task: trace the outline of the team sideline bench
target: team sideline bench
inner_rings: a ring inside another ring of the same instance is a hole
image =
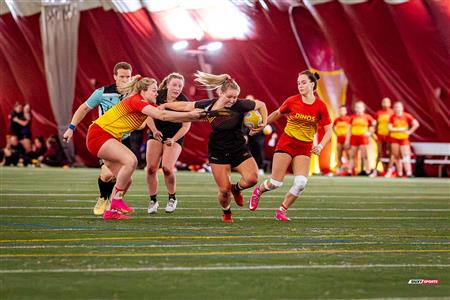
[[[442,175],[442,170],[444,165],[450,165],[450,158],[449,160],[450,152],[450,143],[438,143],[416,142],[411,143],[411,144],[415,154],[416,154],[416,157],[421,156],[425,156],[424,164],[434,165],[438,165],[438,176],[441,177]],[[430,156],[438,156],[442,158],[426,158]]]
[[[442,172],[444,165],[450,165],[450,143],[440,143],[418,142],[412,142],[411,145],[417,158],[421,156],[425,158],[422,163],[432,165],[438,165],[438,176],[442,178]],[[385,163],[389,162],[389,158],[382,158],[381,161]],[[411,162],[415,164],[417,159],[412,159]],[[431,156],[436,156],[440,158],[426,158]]]

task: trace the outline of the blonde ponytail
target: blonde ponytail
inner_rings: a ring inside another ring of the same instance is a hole
[[[147,77],[143,77],[140,75],[136,75],[134,76],[133,76],[130,82],[125,84],[120,85],[116,88],[120,94],[128,94],[126,95],[134,94],[138,93],[144,90],[145,92],[149,87],[150,85],[158,83],[155,79]]]
[[[223,92],[230,88],[240,91],[240,87],[239,86],[234,79],[232,79],[230,75],[224,74],[216,75],[204,72],[198,71],[194,74],[194,81],[204,86],[208,89],[213,90],[219,90]]]

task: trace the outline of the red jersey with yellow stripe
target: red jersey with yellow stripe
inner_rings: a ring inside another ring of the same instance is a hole
[[[124,133],[138,129],[146,119],[148,116],[142,113],[143,108],[150,104],[143,100],[142,96],[140,94],[136,94],[125,99],[115,105],[96,120],[93,122],[96,124],[115,138],[120,139]]]
[[[403,113],[403,114],[399,116],[394,114],[390,117],[389,124],[391,124],[393,128],[398,129],[403,129],[406,131],[411,127],[412,123],[415,119],[416,118],[412,117],[409,113]],[[404,132],[391,132],[389,136],[395,139],[401,139],[401,140],[410,138],[408,134]]]
[[[289,136],[301,141],[308,142],[312,142],[314,138],[314,135],[317,131],[319,123],[323,126],[331,124],[330,116],[327,108],[324,102],[320,98],[316,97],[315,101],[311,104],[304,103],[300,95],[296,95],[288,98],[281,106],[279,110],[282,114],[287,114],[287,123],[284,132]]]
[[[356,114],[351,116],[351,122],[350,120],[351,126],[351,135],[357,136],[361,136],[367,133],[369,129],[369,128],[373,123],[375,121],[372,116],[371,116],[367,114],[357,115]]]
[[[339,117],[335,119],[333,125],[334,125],[334,129],[338,137],[342,136],[346,136],[350,123],[351,117],[349,116],[342,116],[344,117]]]
[[[389,120],[393,113],[393,109],[387,108],[389,109],[383,109],[376,112],[375,118],[377,122],[377,134],[383,136],[388,136],[389,134],[388,126]]]

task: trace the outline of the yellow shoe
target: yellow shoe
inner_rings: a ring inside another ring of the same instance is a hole
[[[99,197],[95,206],[93,209],[94,215],[102,215],[109,206],[109,200],[105,199],[106,198]]]

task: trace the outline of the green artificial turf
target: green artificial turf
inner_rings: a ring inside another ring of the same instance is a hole
[[[263,195],[258,211],[254,212],[232,205],[234,224],[223,224],[216,198],[217,189],[211,174],[177,172],[179,204],[175,214],[165,214],[164,209],[167,198],[161,174],[159,199],[160,209],[157,215],[147,215],[148,200],[143,170],[134,174],[134,182],[125,200],[136,209],[132,220],[105,221],[91,213],[97,197],[97,169],[3,168],[0,173],[0,299],[285,299],[330,298],[334,299],[450,297],[450,185],[448,179],[387,179],[311,177],[305,192],[288,213],[293,220],[287,223],[278,222],[272,217],[293,179],[286,176],[284,187]],[[408,285],[409,279],[439,279],[438,285]],[[248,190],[243,193],[247,199],[252,191]]]

